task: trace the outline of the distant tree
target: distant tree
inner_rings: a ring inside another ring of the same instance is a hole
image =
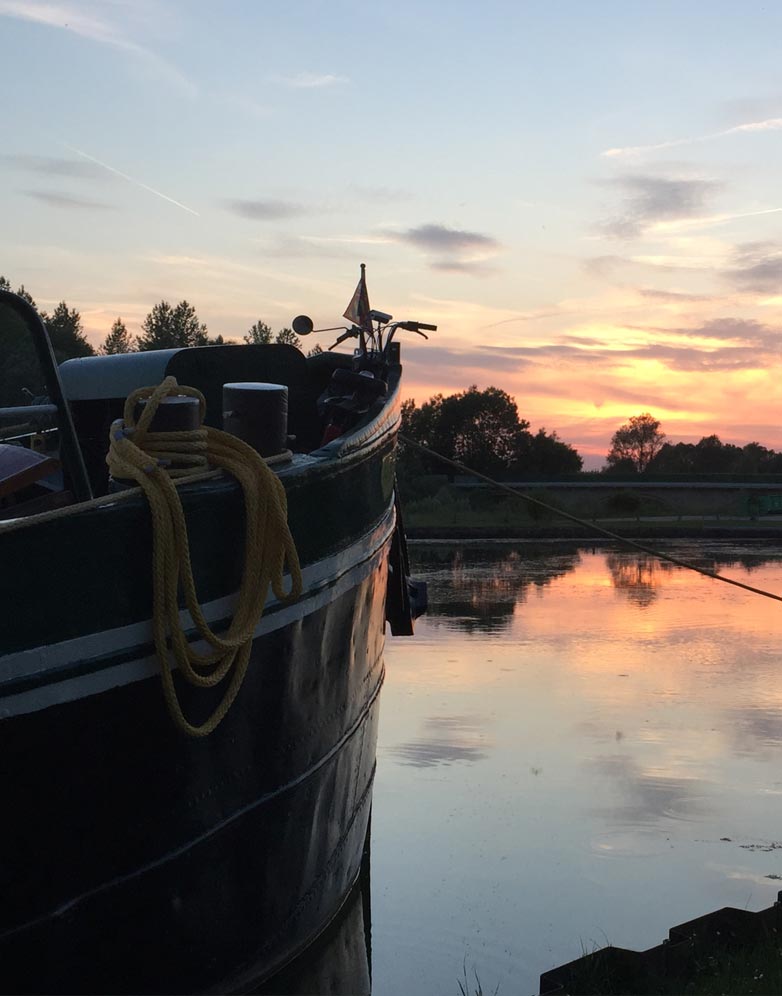
[[[701,438],[697,444],[680,442],[674,445],[666,443],[647,468],[656,475],[663,474],[687,475],[692,474],[717,474],[750,475],[782,472],[782,455],[756,442],[751,442],[742,447],[729,443],[723,443],[716,434]]]
[[[681,442],[674,444],[665,442],[658,453],[648,465],[648,471],[657,475],[671,474],[676,475],[683,475],[694,473],[694,445]],[[617,470],[616,466],[612,469]]]
[[[579,472],[582,467],[582,458],[575,449],[561,440],[555,432],[548,434],[543,427],[533,434],[529,430],[529,421],[520,417],[514,399],[500,389],[492,386],[480,392],[474,384],[467,390],[451,396],[436,395],[419,407],[411,400],[404,401],[401,408],[401,433],[410,439],[478,471],[492,476],[537,475],[551,477]],[[400,447],[399,473],[406,492],[416,491],[415,482],[425,475],[453,473],[440,462],[403,443]]]
[[[74,309],[69,309],[65,301],[61,301],[54,310],[51,316],[41,315],[44,319],[55,356],[59,364],[67,359],[95,355],[95,350],[86,338],[82,328],[80,314]]]
[[[634,471],[642,474],[662,448],[666,437],[660,429],[660,422],[647,412],[630,418],[629,422],[621,426],[614,434],[611,440],[611,448],[607,456],[608,468],[615,468],[621,463],[627,466],[631,464]]]
[[[30,293],[26,289],[23,284],[17,289],[16,294],[21,297],[30,304],[33,308],[37,310],[37,306],[35,301]],[[45,313],[41,311],[41,316],[43,317]]]
[[[324,352],[323,347],[317,342],[313,347],[313,348],[308,351],[306,355],[309,356],[313,356],[318,355]]]
[[[284,328],[279,330],[274,337],[269,325],[259,319],[250,329],[248,333],[243,337],[244,342],[248,344],[269,344],[273,342],[281,344],[289,344],[301,349],[301,341],[291,328]]]
[[[142,323],[142,335],[137,338],[137,348],[141,351],[182,347],[202,346],[208,343],[207,326],[199,322],[194,307],[185,300],[173,307],[166,301],[162,301],[153,307]]]
[[[541,428],[534,435],[525,430],[520,433],[517,445],[517,455],[511,472],[527,475],[533,474],[548,477],[577,473],[581,471],[583,464],[582,457],[574,448],[560,439],[556,432],[546,433],[545,428]]]
[[[243,337],[245,343],[250,344],[267,344],[272,342],[272,331],[270,327],[259,319],[250,329],[247,335]]]
[[[731,473],[731,469],[739,460],[741,456],[740,448],[732,444],[724,444],[715,433],[703,438],[693,447],[693,470],[697,473]]]
[[[213,337],[208,337],[207,340],[206,345],[223,345],[228,344],[222,335],[218,334],[217,336]]]
[[[782,472],[782,454],[767,448],[756,442],[750,442],[741,449],[741,455],[737,462],[736,473],[749,474],[757,474],[778,473]]]
[[[402,431],[414,440],[452,459],[462,462],[484,473],[498,473],[508,468],[516,457],[519,433],[527,429],[530,423],[519,418],[516,402],[502,390],[492,386],[480,392],[474,384],[468,390],[450,396],[436,395],[419,408],[409,401],[403,405]]]
[[[637,470],[636,465],[633,459],[629,457],[624,457],[609,463],[603,469],[603,473],[608,476],[625,476],[637,474]]]
[[[292,345],[301,350],[301,340],[292,329],[287,327],[278,331],[277,335],[275,337],[275,342],[279,344],[287,344]]]
[[[119,316],[114,322],[102,345],[98,351],[103,355],[129,353],[135,351],[133,341],[122,319]]]
[[[11,291],[11,284],[4,275],[0,275],[0,290]]]

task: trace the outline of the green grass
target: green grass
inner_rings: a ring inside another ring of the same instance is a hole
[[[403,491],[405,523],[412,528],[423,529],[516,530],[534,533],[538,528],[572,530],[580,527],[557,514],[557,509],[562,509],[588,522],[596,521],[608,528],[627,528],[638,522],[646,531],[663,533],[672,526],[682,527],[696,534],[702,529],[717,525],[723,530],[750,532],[763,528],[767,530],[782,529],[782,516],[755,521],[748,518],[745,496],[738,492],[731,496],[695,489],[676,499],[619,487],[614,491],[573,494],[564,490],[536,488],[530,490],[530,495],[553,507],[548,509],[488,488],[465,489],[446,482],[441,478],[429,478],[426,489],[422,485],[411,491]],[[667,523],[648,521],[650,516],[669,516]]]
[[[514,534],[533,535],[537,532],[556,530],[558,534],[583,536],[589,534],[589,524],[593,522],[612,531],[649,535],[684,534],[695,537],[704,530],[717,528],[722,532],[751,535],[755,533],[782,532],[782,518],[759,521],[724,513],[717,515],[713,512],[687,513],[686,519],[673,515],[662,521],[655,521],[645,516],[667,514],[659,509],[640,507],[637,512],[630,513],[583,505],[573,510],[586,524],[582,526],[550,511],[510,497],[492,496],[493,500],[487,501],[485,494],[467,497],[444,487],[437,494],[406,503],[403,509],[405,525],[409,529],[432,531],[444,529],[500,535]],[[559,504],[558,499],[541,492],[538,497],[555,507]]]

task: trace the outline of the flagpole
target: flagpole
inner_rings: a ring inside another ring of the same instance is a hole
[[[363,317],[360,326],[360,345],[362,353],[366,354],[366,343],[365,330],[363,326]],[[360,284],[363,285],[366,293],[366,285],[365,274],[366,264],[361,262],[360,267],[361,271]],[[371,321],[368,317],[367,320]]]
[[[354,329],[358,328],[358,334],[360,342],[360,352],[366,355],[367,345],[367,339],[373,337],[372,328],[372,320],[370,316],[370,308],[365,276],[366,264],[360,263],[361,275],[357,287],[343,316],[350,320]]]

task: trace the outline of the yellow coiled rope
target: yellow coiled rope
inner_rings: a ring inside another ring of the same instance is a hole
[[[290,602],[300,596],[303,582],[297,554],[287,523],[287,500],[282,482],[253,448],[237,438],[210,427],[178,432],[149,432],[149,426],[162,399],[170,394],[198,398],[203,419],[206,401],[197,389],[178,386],[174,377],[168,377],[158,387],[135,390],[126,400],[123,419],[113,422],[107,463],[114,479],[134,480],[143,490],[150,505],[153,527],[153,632],[167,706],[178,728],[193,737],[207,736],[223,719],[241,687],[248,666],[254,630],[262,614],[270,584],[277,599]],[[186,524],[179,495],[171,477],[197,474],[210,467],[222,468],[238,480],[244,492],[246,525],[244,566],[235,613],[229,628],[221,635],[214,633],[206,622],[197,598],[191,565]],[[195,726],[185,718],[174,685],[169,652],[184,678],[196,687],[213,687],[231,675],[221,703],[203,724]],[[213,649],[201,655],[189,644],[179,618],[179,587],[198,633]],[[286,563],[291,577],[290,593],[283,590],[283,574]],[[136,406],[141,399],[147,402],[137,423],[134,416]]]

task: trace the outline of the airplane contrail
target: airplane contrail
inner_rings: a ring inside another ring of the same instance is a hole
[[[197,217],[200,217],[199,213],[193,209],[144,183],[101,161],[83,151],[65,144],[65,148],[74,153],[137,186]]]
[[[721,131],[671,140],[654,144],[606,149],[600,153],[602,157],[613,158],[639,155],[647,152],[663,150],[680,146],[704,142],[736,134],[756,132],[775,131],[782,129],[782,118],[772,118],[760,121],[744,123]]]

